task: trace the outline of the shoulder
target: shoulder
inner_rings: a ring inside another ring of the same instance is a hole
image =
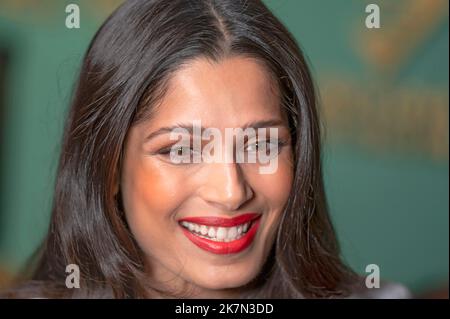
[[[412,298],[412,295],[408,288],[403,285],[399,283],[391,282],[381,282],[379,288],[368,288],[364,286],[357,290],[352,293],[349,297],[351,299],[408,299]]]
[[[0,290],[0,299],[109,299],[114,298],[114,296],[112,288],[103,286],[86,286],[86,288],[78,288],[70,289],[65,286],[60,284],[55,281],[42,281],[30,280],[6,289]]]
[[[58,298],[63,296],[67,293],[67,289],[63,290],[62,287],[51,282],[33,280],[29,280],[18,283],[0,291],[0,299],[49,299]]]

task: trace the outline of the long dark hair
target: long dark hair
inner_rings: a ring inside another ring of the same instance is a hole
[[[38,290],[46,297],[71,297],[73,290],[83,296],[100,296],[102,291],[109,292],[111,297],[149,297],[149,284],[144,270],[144,257],[127,225],[122,208],[120,194],[116,195],[114,188],[119,175],[124,142],[131,125],[149,118],[166,90],[168,79],[179,67],[195,58],[203,57],[215,61],[232,56],[241,55],[254,58],[263,63],[279,86],[282,98],[282,106],[289,117],[295,161],[293,186],[283,214],[274,245],[261,273],[253,281],[253,293],[242,297],[279,298],[325,297],[346,296],[355,278],[354,274],[341,261],[336,237],[329,217],[321,169],[320,130],[314,85],[304,57],[293,36],[260,0],[129,0],[118,8],[98,30],[85,55],[66,125],[56,181],[50,228],[40,252],[38,263],[27,286],[32,291]],[[67,264],[80,264],[81,278],[81,289],[67,289],[65,285]]]

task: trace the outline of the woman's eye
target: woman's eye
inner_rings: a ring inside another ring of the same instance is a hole
[[[275,148],[276,148],[280,149],[283,145],[284,147],[284,142],[280,140],[266,140],[264,141],[258,141],[254,143],[250,144],[246,147],[246,151],[249,152],[255,152],[259,150],[262,146],[266,145],[266,152]]]
[[[183,156],[185,154],[191,154],[192,149],[189,147],[177,147],[172,150],[172,151],[175,155],[179,156]]]
[[[178,146],[176,147],[172,147],[163,149],[158,152],[158,154],[164,155],[168,155],[172,154],[178,156],[182,156],[187,154],[191,154],[193,151],[194,150],[190,147]]]
[[[163,156],[167,160],[174,164],[187,164],[194,163],[194,156],[196,152],[192,147],[188,146],[172,146],[170,147],[164,148],[157,152],[157,154]]]
[[[195,155],[198,153],[199,158],[203,157],[202,156],[201,151],[197,151],[190,146],[177,146],[173,146],[162,149],[156,153],[165,157],[170,157],[171,161],[176,162],[176,164],[185,163],[193,163]],[[243,152],[248,153],[253,153],[256,157],[261,148],[263,152],[265,147],[265,152],[267,156],[276,156],[280,151],[282,147],[286,145],[285,141],[279,140],[269,140],[271,139],[253,142],[244,146]]]

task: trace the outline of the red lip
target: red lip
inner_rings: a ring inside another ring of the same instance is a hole
[[[185,221],[208,226],[223,227],[230,227],[246,223],[256,219],[261,215],[257,213],[247,213],[232,218],[210,217],[188,217],[180,219],[179,222]]]
[[[217,254],[231,254],[240,252],[247,248],[252,242],[257,232],[260,222],[260,214],[251,213],[238,216],[234,218],[206,217],[199,217],[185,218],[179,221],[183,221],[210,226],[215,226],[230,227],[249,222],[252,222],[247,232],[241,238],[228,242],[223,242],[211,240],[197,235],[180,225],[185,236],[198,247],[209,252]]]

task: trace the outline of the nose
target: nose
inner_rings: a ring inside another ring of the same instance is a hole
[[[199,195],[209,204],[216,207],[221,210],[232,211],[237,210],[250,200],[254,196],[254,192],[246,180],[239,163],[210,163],[208,166],[207,171],[203,176],[203,181],[202,185],[198,190]]]

